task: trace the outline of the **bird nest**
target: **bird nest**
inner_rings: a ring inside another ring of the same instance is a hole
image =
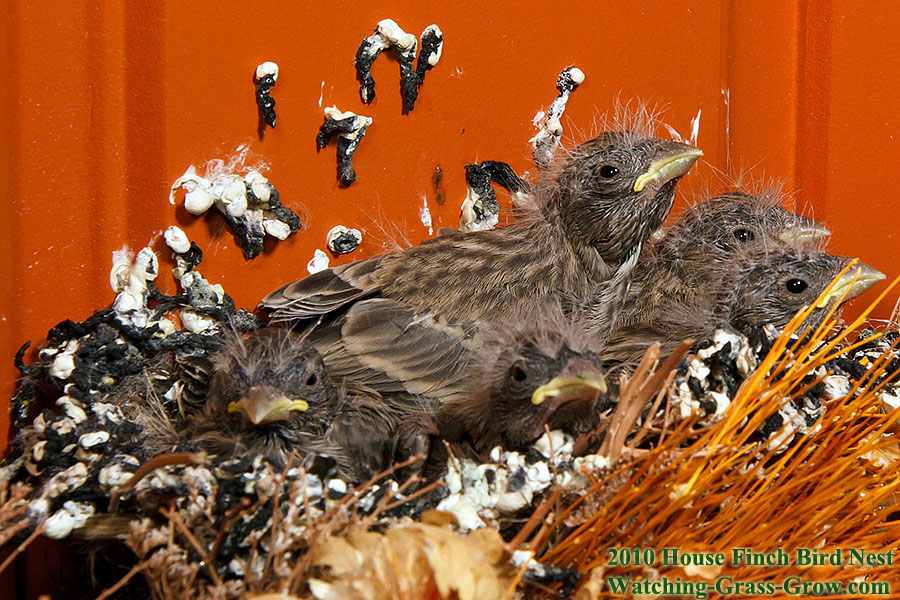
[[[748,337],[723,331],[689,355],[686,344],[666,360],[652,347],[631,377],[620,382],[620,400],[595,431],[577,438],[550,430],[526,452],[494,450],[485,464],[451,455],[438,481],[404,475],[417,458],[402,462],[358,485],[341,479],[327,457],[291,457],[285,465],[260,456],[230,457],[197,452],[156,453],[144,443],[149,425],[130,420],[128,402],[116,393],[128,378],[145,377],[163,424],[173,411],[188,410],[191,399],[161,357],[213,354],[224,326],[247,331],[260,325],[196,273],[200,251],[192,246],[193,257],[176,255],[176,275],[184,289],[170,298],[147,284],[143,304],[125,315],[114,306],[80,323],[64,322],[51,329],[37,364],[24,365],[22,349],[16,359],[24,376],[13,402],[20,433],[0,472],[0,542],[17,545],[0,572],[38,536],[121,543],[134,553],[133,566],[98,597],[125,594],[141,577],[153,598],[295,597],[300,598],[402,598],[605,597],[618,595],[710,593],[728,581],[752,584],[741,592],[752,596],[794,576],[807,582],[875,585],[892,580],[891,553],[900,540],[894,496],[900,483],[897,466],[898,333],[859,329],[868,313],[844,327],[829,316],[815,331],[802,331],[803,311],[780,333],[761,328]],[[751,549],[761,556],[780,549],[793,559],[786,566],[734,561],[734,549]],[[208,323],[197,331],[176,331],[163,325],[167,312],[188,310]],[[842,563],[805,566],[792,558],[799,549],[846,553]],[[57,389],[56,410],[46,409],[30,420],[29,409],[47,385]],[[849,559],[849,548],[863,551],[861,563]],[[129,274],[150,272],[136,259]],[[662,553],[664,548],[676,549],[686,560]],[[725,566],[706,557],[727,554]]]

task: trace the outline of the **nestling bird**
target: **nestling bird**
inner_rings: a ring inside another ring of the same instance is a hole
[[[344,378],[377,391],[393,404],[404,406],[427,399],[430,403],[438,405],[466,394],[471,385],[473,372],[477,372],[482,361],[478,358],[485,350],[485,330],[503,327],[494,321],[465,324],[437,315],[418,313],[407,304],[388,298],[370,298],[353,303],[345,312],[312,330],[307,339],[318,350],[333,376]]]
[[[552,430],[561,429],[574,435],[591,430],[596,424],[596,417],[607,401],[607,385],[603,374],[601,356],[579,344],[569,335],[555,328],[524,329],[513,338],[500,338],[491,342],[491,350],[484,353],[481,372],[470,380],[467,394],[442,404],[435,413],[434,424],[438,436],[450,442],[455,453],[483,459],[495,445],[510,450],[522,450],[541,436],[547,427]]]
[[[412,441],[422,432],[461,446],[465,455],[482,454],[498,444],[510,449],[521,448],[538,438],[547,426],[578,433],[593,425],[599,402],[606,397],[600,348],[593,337],[585,335],[583,326],[564,317],[558,302],[545,305],[532,313],[516,315],[514,320],[461,324],[442,317],[420,314],[404,303],[386,298],[372,298],[355,303],[339,318],[312,331],[308,339],[320,350],[330,372],[377,391],[403,418],[398,435]],[[432,451],[442,451],[432,443]]]
[[[711,338],[716,328],[725,328],[747,333],[752,327],[767,325],[782,328],[801,308],[815,303],[816,309],[803,326],[816,326],[823,320],[827,309],[837,302],[858,296],[885,277],[883,273],[863,263],[858,263],[842,274],[827,295],[816,301],[852,259],[820,253],[805,254],[794,250],[768,254],[753,253],[749,256],[737,256],[730,272],[718,282],[708,281],[708,293],[691,296],[691,303],[683,300],[665,303],[665,308],[644,319],[618,329],[607,350],[606,358],[625,363],[635,363],[650,344],[656,341],[662,342],[664,351],[673,349],[681,340],[688,338],[703,340]]]
[[[261,303],[273,321],[293,321],[320,317],[366,297],[381,296],[405,302],[417,311],[471,322],[515,313],[532,305],[563,297],[587,300],[604,281],[607,289],[603,302],[612,310],[647,238],[661,225],[672,206],[676,184],[702,153],[699,149],[683,144],[620,131],[605,133],[577,147],[561,164],[555,180],[535,189],[535,205],[530,214],[509,226],[487,231],[449,234],[424,242],[420,246],[323,271],[287,285],[265,297]]]
[[[400,417],[373,392],[362,387],[334,383],[316,349],[305,341],[305,336],[282,328],[265,328],[243,338],[232,334],[221,353],[214,357],[214,366],[205,405],[199,413],[189,416],[179,435],[190,443],[217,454],[234,455],[265,455],[284,464],[293,452],[300,458],[313,454],[322,454],[335,458],[339,471],[352,481],[360,481],[389,466],[393,459],[393,433]]]
[[[695,205],[683,214],[675,225],[666,230],[662,238],[647,244],[635,269],[634,276],[616,327],[628,327],[654,320],[654,315],[709,302],[700,298],[716,294],[723,278],[729,277],[740,254],[748,261],[752,256],[793,249],[813,250],[831,234],[825,227],[808,218],[785,210],[781,204],[781,194],[764,191],[756,196],[740,192],[726,193]]]
[[[802,326],[817,327],[825,317],[826,311],[835,304],[858,296],[886,277],[883,273],[864,263],[856,263],[840,276],[830,291],[822,299],[818,298],[845,267],[851,263],[851,258],[818,253],[806,256],[787,253],[768,256],[759,261],[751,261],[738,276],[740,281],[731,294],[725,294],[719,301],[721,313],[727,316],[728,323],[737,330],[746,331],[751,327],[766,324],[779,328],[784,327],[801,307],[815,305],[815,310]]]

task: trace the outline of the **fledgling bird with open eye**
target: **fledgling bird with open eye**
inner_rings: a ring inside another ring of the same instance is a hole
[[[736,257],[730,274],[718,282],[709,282],[710,293],[694,296],[693,303],[675,302],[649,319],[618,329],[607,350],[607,359],[628,364],[635,364],[653,342],[660,341],[664,351],[671,351],[682,339],[691,338],[701,341],[711,338],[715,330],[721,328],[747,333],[754,327],[769,325],[779,328],[784,327],[802,307],[815,304],[815,310],[802,325],[815,327],[824,319],[827,309],[837,302],[853,298],[863,293],[886,276],[865,263],[858,263],[841,275],[825,297],[816,300],[851,261],[848,257],[790,251],[769,254],[754,253]]]
[[[733,272],[735,263],[742,255],[746,261],[756,254],[776,253],[783,251],[816,249],[831,234],[825,227],[806,217],[787,211],[781,204],[782,194],[776,189],[767,189],[755,195],[739,192],[726,193],[695,205],[683,214],[674,226],[665,231],[663,237],[647,245],[635,270],[634,278],[615,328],[631,327],[652,321],[658,315],[664,315],[683,306],[702,305],[717,295],[721,281]]]
[[[492,340],[470,365],[471,376],[465,392],[439,405],[432,418],[432,460],[441,464],[443,445],[433,443],[438,438],[448,441],[455,454],[483,460],[496,445],[509,450],[523,450],[545,433],[545,428],[562,430],[574,435],[591,430],[596,424],[598,414],[615,405],[609,398],[600,355],[578,340],[580,336],[571,334],[574,328],[547,327],[524,327],[513,335],[501,335]]]
[[[312,454],[326,455],[335,459],[339,472],[352,481],[360,481],[389,466],[393,458],[393,436],[398,418],[376,393],[361,387],[335,384],[315,348],[306,342],[304,335],[282,328],[267,328],[256,331],[245,338],[235,335],[230,336],[224,348],[213,360],[213,370],[204,407],[197,413],[188,417],[180,435],[191,444],[216,454],[235,455],[263,455],[284,464],[293,452],[301,459]]]
[[[546,426],[576,434],[592,427],[608,400],[602,369],[602,348],[593,336],[587,335],[582,324],[565,316],[558,301],[500,321],[463,324],[436,315],[421,314],[402,302],[385,298],[371,298],[356,303],[340,318],[313,330],[308,338],[321,352],[331,372],[378,392],[385,403],[404,416],[397,436],[427,446],[421,435],[431,436],[431,454],[441,453],[443,445],[433,443],[437,438],[447,439],[465,456],[481,455],[497,445],[518,450],[539,438]]]
[[[600,285],[604,286],[603,305],[613,312],[643,244],[662,223],[672,206],[677,182],[703,153],[692,146],[624,131],[604,133],[574,149],[559,165],[554,181],[543,182],[535,190],[535,202],[528,214],[511,225],[487,231],[453,233],[426,241],[419,246],[326,270],[289,284],[263,298],[261,305],[275,322],[294,322],[334,313],[359,300],[379,296],[401,301],[418,311],[471,322],[508,315],[555,298],[589,299]]]
[[[815,305],[815,311],[803,322],[802,327],[817,327],[824,319],[828,310],[837,303],[857,297],[886,277],[883,273],[864,263],[858,262],[841,275],[826,296],[819,298],[841,271],[851,263],[851,258],[820,253],[805,255],[787,253],[778,255],[771,255],[757,261],[750,261],[738,275],[739,283],[730,294],[726,293],[719,301],[721,313],[726,314],[728,323],[737,330],[745,332],[755,326],[767,324],[780,329],[785,326],[801,307]]]

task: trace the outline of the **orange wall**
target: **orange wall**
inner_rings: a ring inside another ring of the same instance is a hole
[[[384,229],[400,231],[414,244],[428,236],[417,211],[426,197],[436,227],[455,226],[465,190],[463,164],[488,159],[505,160],[519,171],[533,171],[527,141],[533,134],[532,117],[555,98],[554,81],[561,68],[577,64],[588,78],[570,99],[563,125],[586,136],[595,117],[608,109],[617,95],[666,104],[665,120],[686,135],[692,118],[702,109],[699,140],[706,160],[681,186],[686,193],[713,179],[712,171],[741,165],[787,180],[799,203],[834,230],[833,249],[858,256],[893,276],[900,272],[894,229],[900,211],[894,200],[900,85],[898,70],[900,6],[832,6],[830,2],[636,2],[632,0],[574,3],[561,8],[539,1],[455,2],[429,7],[382,1],[377,9],[351,2],[157,2],[5,0],[0,6],[5,42],[0,60],[0,170],[7,199],[0,225],[0,378],[5,398],[13,389],[12,353],[25,339],[41,340],[50,326],[65,318],[82,319],[113,300],[107,279],[112,251],[127,244],[136,250],[170,224],[179,224],[206,252],[200,272],[223,285],[240,306],[252,308],[263,294],[303,274],[315,248],[325,248],[324,234],[337,223],[362,229],[363,247],[331,264],[383,252]],[[167,203],[168,187],[189,165],[228,156],[242,143],[271,167],[267,174],[286,204],[304,213],[305,230],[247,263],[218,216],[197,218]],[[383,55],[375,62],[376,102],[362,106],[352,62],[358,43],[388,16],[415,35],[436,22],[446,36],[442,60],[428,75],[413,113],[401,115],[397,62]],[[347,190],[336,185],[334,145],[317,154],[313,139],[322,120],[321,103],[375,118],[354,160],[359,180]],[[252,76],[257,63],[273,59],[282,67],[275,89],[277,127],[259,139]],[[443,169],[447,203],[437,206],[430,179],[437,163]],[[159,281],[163,289],[174,289],[165,270]]]

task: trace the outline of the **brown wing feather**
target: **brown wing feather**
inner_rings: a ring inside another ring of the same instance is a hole
[[[319,350],[332,376],[343,377],[372,388],[383,394],[406,393],[440,399],[444,399],[460,392],[469,376],[467,365],[480,346],[476,325],[464,327],[429,314],[418,314],[409,306],[397,301],[383,298],[375,298],[357,302],[338,321],[312,331],[309,339]]]
[[[377,294],[381,290],[374,275],[384,256],[376,256],[371,258],[325,270],[288,284],[264,297],[260,303],[260,307],[269,310],[271,322],[281,322],[314,318],[334,311],[357,300]]]

